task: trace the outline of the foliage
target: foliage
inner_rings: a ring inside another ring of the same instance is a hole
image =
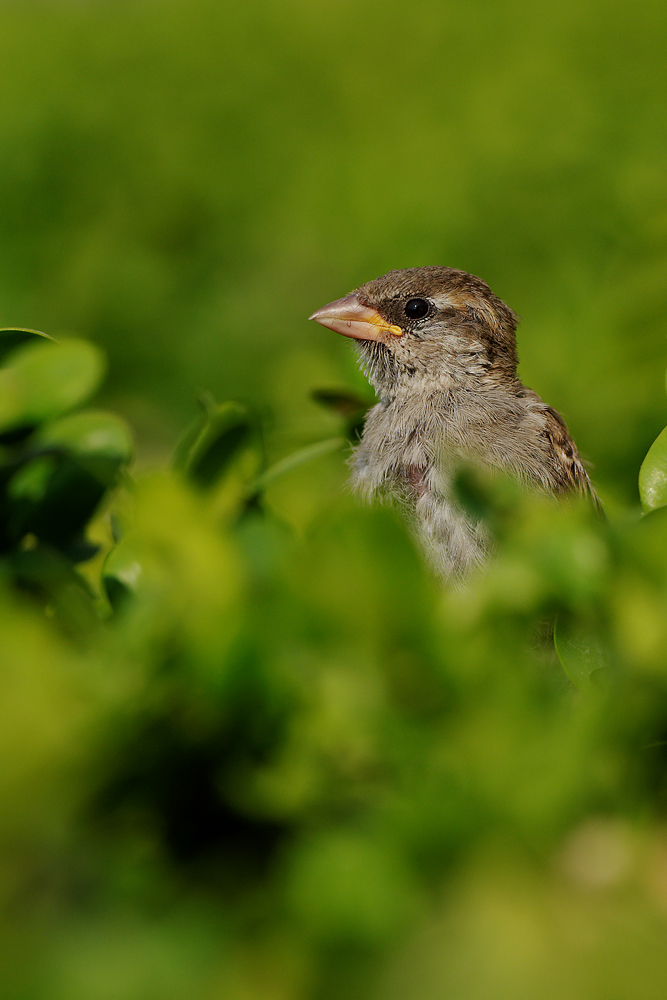
[[[317,477],[326,462],[340,463],[340,438],[266,470],[258,421],[243,407],[203,400],[200,417],[178,443],[174,467],[123,479],[114,503],[119,543],[99,529],[109,519],[107,494],[131,455],[126,427],[111,415],[75,409],[93,389],[102,367],[98,350],[82,342],[57,345],[26,332],[5,354],[0,379],[14,390],[3,423],[3,715],[0,730],[5,762],[0,790],[5,996],[18,998],[353,997],[660,997],[667,969],[661,942],[667,924],[664,737],[667,724],[667,521],[664,508],[602,522],[584,505],[526,498],[511,483],[467,483],[461,501],[484,506],[499,539],[493,567],[461,590],[447,590],[431,577],[396,511],[358,508],[342,494],[297,531],[280,518],[279,481],[296,498],[300,476]],[[664,472],[664,455],[654,447],[644,465],[644,482]],[[86,529],[109,550],[87,565]]]
[[[97,411],[69,412],[93,393],[103,375],[104,361],[101,351],[86,341],[55,342],[38,332],[26,330],[0,330],[0,518],[0,555],[3,577],[40,597],[44,607],[59,608],[63,625],[76,631],[95,615],[95,599],[86,583],[74,571],[74,565],[93,556],[98,548],[84,537],[84,530],[107,491],[115,483],[120,467],[130,460],[132,448],[129,430],[117,416]]]

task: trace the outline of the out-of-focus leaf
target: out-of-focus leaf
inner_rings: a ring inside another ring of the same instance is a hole
[[[78,464],[106,486],[112,484],[120,466],[132,459],[133,445],[131,433],[125,422],[113,414],[91,411],[86,411],[67,416],[44,427],[35,438],[35,447],[62,449],[75,456]]]
[[[59,552],[47,545],[40,545],[33,549],[13,552],[8,559],[14,579],[23,588],[37,595],[54,613],[64,630],[75,639],[93,632],[99,626],[99,618],[93,597],[85,581],[72,567],[71,562]]]
[[[665,428],[652,444],[642,464],[639,474],[639,489],[642,506],[646,512],[667,505],[667,428]]]
[[[289,873],[288,897],[295,911],[313,933],[325,939],[358,939],[375,943],[391,937],[414,909],[414,889],[403,858],[385,845],[351,831],[332,831],[299,845],[294,855]]]
[[[526,490],[520,483],[508,476],[493,470],[486,470],[461,462],[457,469],[453,479],[453,489],[456,499],[474,521],[480,520],[491,526],[495,536],[499,535],[520,515],[526,496]]]
[[[344,418],[346,423],[345,433],[348,440],[355,442],[360,438],[365,420],[365,415],[374,402],[372,398],[364,397],[350,390],[344,389],[314,389],[311,394],[313,400]]]
[[[40,455],[33,460],[24,464],[14,475],[9,484],[8,493],[11,500],[28,500],[34,503],[40,503],[45,497],[50,480],[54,473],[58,463],[56,457],[52,455]]]
[[[312,390],[311,395],[314,401],[346,418],[351,418],[363,413],[373,404],[373,400],[369,400],[350,390],[344,389],[326,389],[321,388]]]
[[[0,853],[1,891],[3,904],[25,885],[25,868],[11,852],[11,844],[44,844],[50,830],[60,828],[72,805],[83,791],[71,767],[73,761],[81,761],[86,752],[86,734],[98,708],[90,697],[91,691],[89,666],[54,627],[41,608],[31,607],[8,592],[4,582],[0,586],[0,633],[2,637],[2,697],[0,705],[0,756],[3,761],[0,777],[0,837],[4,849]],[[5,960],[3,955],[3,992],[8,996]],[[8,921],[3,920],[3,938],[6,945],[8,937]]]
[[[17,541],[29,533],[58,547],[69,546],[82,532],[106,491],[106,484],[85,468],[75,459],[67,455],[39,455],[20,468],[8,483],[7,492],[8,522],[10,537]]]
[[[45,340],[44,343],[29,344],[18,348],[10,357],[8,364],[0,370],[0,430],[5,431],[39,424],[45,419],[58,417],[82,402],[91,395],[99,383],[104,371],[104,357],[99,348],[89,342],[73,340],[59,344]]]
[[[559,614],[554,627],[554,641],[557,654],[564,671],[572,683],[580,689],[585,688],[591,683],[592,676],[595,672],[606,668],[608,664],[603,647],[593,628],[578,622],[571,622]]]
[[[77,537],[73,536],[69,542],[60,549],[63,553],[73,564],[77,564],[87,562],[92,559],[99,553],[101,546],[98,544],[89,540],[83,534]]]
[[[304,464],[342,448],[348,443],[344,437],[335,437],[303,448],[274,464],[255,480],[252,486],[252,492],[258,492],[271,482]]]
[[[143,478],[134,488],[134,504],[126,519],[123,539],[109,557],[103,571],[105,586],[112,602],[117,603],[121,589],[115,581],[120,583],[124,591],[133,591],[144,610],[151,608],[152,627],[173,636],[175,644],[186,643],[188,660],[205,673],[208,680],[219,678],[227,650],[239,626],[238,608],[243,592],[243,571],[234,541],[221,533],[219,519],[209,500],[173,474]]]
[[[172,463],[175,468],[182,472],[186,470],[187,465],[190,454],[206,423],[207,419],[206,413],[201,413],[189,423],[178,439],[175,446],[172,458]]]
[[[118,610],[127,599],[135,593],[137,584],[142,572],[142,568],[136,553],[131,545],[126,542],[121,542],[109,552],[102,570],[102,581],[108,600],[114,610]]]
[[[7,485],[6,516],[9,535],[16,543],[28,532],[66,551],[74,562],[89,558],[97,551],[83,540],[84,529],[107,489],[112,486],[121,465],[130,458],[133,449],[130,434],[123,421],[110,414],[84,412],[65,417],[58,421],[47,424],[35,438],[33,452],[19,469],[13,473]]]
[[[233,402],[209,405],[199,424],[192,427],[184,436],[178,446],[174,460],[176,467],[182,469],[195,484],[203,488],[210,488],[222,477],[234,459],[249,442],[255,428],[255,422],[245,407]]]
[[[53,342],[53,338],[42,332],[29,329],[13,328],[4,328],[0,330],[0,365],[3,364],[7,356],[17,348],[29,342],[33,342],[35,338],[43,338]]]

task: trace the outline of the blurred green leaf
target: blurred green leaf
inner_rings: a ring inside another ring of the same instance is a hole
[[[203,488],[209,488],[222,478],[232,462],[250,441],[257,425],[246,408],[234,402],[226,402],[222,404],[209,404],[202,415],[184,435],[177,447],[174,459],[175,466],[185,472],[192,482]]]
[[[5,530],[12,541],[17,544],[27,533],[52,544],[68,554],[74,563],[92,558],[99,546],[84,539],[84,530],[107,490],[114,485],[121,465],[129,460],[133,451],[129,430],[122,420],[109,414],[94,412],[82,412],[45,424],[31,441],[29,449],[20,452],[5,468],[6,490],[4,505]]]
[[[559,614],[554,625],[554,643],[559,660],[570,681],[578,688],[585,689],[590,685],[592,676],[598,671],[608,668],[608,659],[599,637],[591,624],[573,620],[569,615]]]
[[[33,440],[31,450],[33,454],[11,477],[7,486],[7,515],[10,534],[18,541],[26,532],[60,547],[67,547],[73,557],[77,552],[77,560],[95,551],[74,541],[81,535],[105,493],[114,483],[121,465],[130,459],[132,452],[131,436],[124,422],[113,415],[96,412],[85,412],[70,415],[45,426]]]
[[[105,560],[102,571],[102,581],[108,600],[115,611],[119,610],[128,598],[136,592],[137,584],[142,572],[140,561],[131,544],[122,541],[111,550]]]
[[[639,474],[639,491],[643,509],[649,511],[667,505],[667,428],[665,428],[652,444],[641,466]]]
[[[95,411],[86,411],[70,415],[45,425],[33,439],[33,448],[54,449],[65,451],[76,458],[78,464],[107,487],[112,485],[120,466],[129,462],[133,453],[133,445],[131,433],[126,423],[116,415]]]
[[[35,595],[44,604],[59,626],[71,637],[78,640],[86,637],[98,629],[100,620],[93,596],[85,581],[73,568],[69,559],[48,545],[40,545],[31,549],[13,552],[8,558],[8,564],[19,587]]]
[[[347,440],[342,437],[335,437],[306,447],[297,451],[274,464],[255,480],[251,488],[252,492],[259,492],[270,483],[303,465],[340,449],[347,445]]]
[[[4,431],[28,425],[38,424],[47,419],[58,417],[87,399],[97,387],[103,375],[105,364],[101,350],[89,342],[73,340],[57,344],[49,341],[21,346],[10,356],[6,365],[0,371],[0,429]]]
[[[347,389],[332,389],[316,388],[311,391],[312,398],[321,405],[348,419],[357,417],[367,411],[374,401],[372,397],[363,397],[359,394]]]
[[[59,547],[68,547],[82,532],[106,492],[107,484],[68,454],[56,455],[40,455],[26,462],[9,481],[7,488],[7,516],[10,536],[17,542],[28,533]]]
[[[363,396],[348,389],[316,389],[311,392],[312,399],[345,419],[345,433],[348,440],[354,443],[358,441],[362,434],[367,412],[374,404],[375,400],[369,396]]]
[[[0,365],[2,365],[7,357],[18,347],[33,341],[35,337],[53,340],[50,336],[42,332],[28,329],[12,328],[0,329]]]
[[[345,830],[330,830],[299,845],[292,860],[288,897],[309,933],[330,941],[353,941],[376,943],[393,936],[401,925],[415,910],[414,886],[402,858],[386,844],[378,843],[358,832]]]

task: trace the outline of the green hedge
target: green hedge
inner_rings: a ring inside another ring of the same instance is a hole
[[[25,330],[0,334],[2,554],[0,558],[3,704],[0,722],[0,886],[5,997],[71,1000],[375,998],[662,998],[667,977],[667,837],[665,832],[667,708],[667,526],[663,435],[653,445],[639,475],[643,508],[600,520],[584,505],[527,498],[509,483],[465,482],[460,495],[492,520],[499,546],[491,569],[457,591],[445,590],[429,573],[396,511],[360,507],[342,491],[319,493],[315,484],[341,468],[354,405],[325,397],[340,413],[340,435],[266,468],[260,420],[243,406],[203,399],[200,416],[177,443],[172,466],[129,475],[132,445],[126,425],[112,414],[83,409],[105,367],[99,350],[82,341],[55,342]]]

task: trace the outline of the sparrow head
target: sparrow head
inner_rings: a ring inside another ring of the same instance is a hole
[[[443,382],[464,378],[515,378],[517,363],[515,334],[518,318],[510,308],[492,293],[484,281],[463,271],[441,266],[426,266],[394,271],[363,284],[348,296],[324,306],[309,317],[324,326],[358,341],[363,361],[371,381],[380,392],[412,379]]]

